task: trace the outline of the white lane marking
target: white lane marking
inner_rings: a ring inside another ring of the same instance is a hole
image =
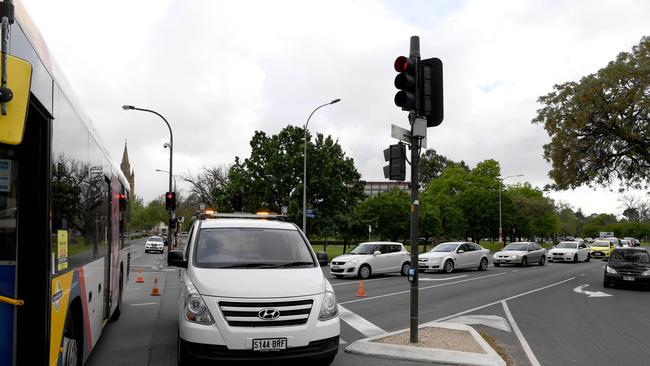
[[[448,322],[469,325],[474,325],[476,324],[488,326],[494,328],[508,332],[511,332],[511,328],[506,320],[502,317],[494,315],[466,315],[462,316],[448,320]]]
[[[583,273],[579,275],[582,277],[586,275]]]
[[[342,339],[340,339],[339,344],[347,344],[347,342]]]
[[[496,274],[471,278],[463,280],[452,282],[445,283],[423,287],[418,289],[421,291],[428,289],[440,287],[445,286],[477,280],[506,274],[508,272],[501,272]],[[377,299],[387,297],[410,293],[410,290],[397,292],[381,295],[353,300],[338,303],[341,304],[339,305],[353,303]]]
[[[145,306],[156,305],[159,303],[155,302],[151,302],[147,303],[142,303],[130,304],[130,306]]]
[[[589,286],[589,284],[585,284],[577,287],[573,289],[574,292],[584,294],[591,298],[592,297],[608,297],[613,296],[613,295],[605,293],[598,291],[593,291],[595,292],[585,290],[583,289]]]
[[[387,332],[362,317],[351,311],[339,305],[339,315],[341,320],[342,320],[363,334],[367,337],[371,337],[379,335],[386,333]]]
[[[527,342],[518,326],[513,317],[505,300],[501,301],[507,318],[509,320],[514,332],[519,340],[532,366],[539,366],[541,365]]]
[[[360,281],[355,279],[355,280],[347,282],[334,283],[330,285],[334,286],[333,287],[345,285],[358,285],[359,282]],[[392,277],[378,278],[374,279],[364,280],[364,283],[372,282],[376,281],[392,279],[393,278],[404,278],[401,276],[399,277]]]
[[[455,279],[460,278],[467,277],[467,275],[462,275],[458,276],[442,278],[437,278],[421,277],[417,280],[420,281],[442,281]]]
[[[519,271],[520,270],[512,270],[511,272],[515,273]]]
[[[506,298],[499,300],[483,305],[460,312],[446,317],[440,318],[434,321],[442,322],[447,320],[453,318],[485,308],[493,305],[498,304],[502,301],[508,301],[520,297],[543,290],[575,279],[577,277],[572,277],[562,281],[532,290],[522,293]]]

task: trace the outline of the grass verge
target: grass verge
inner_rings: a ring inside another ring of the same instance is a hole
[[[499,355],[506,363],[507,366],[512,366],[514,365],[513,361],[510,357],[506,352],[504,348],[497,344],[495,340],[490,335],[485,332],[479,332],[479,333],[483,338]]]

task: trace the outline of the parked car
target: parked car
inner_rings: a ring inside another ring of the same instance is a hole
[[[624,237],[625,240],[627,240],[633,244],[631,246],[637,247],[640,246],[640,241],[637,239],[633,237]]]
[[[621,247],[631,247],[634,245],[631,242],[625,239],[621,239],[620,241]]]
[[[573,241],[563,241],[547,252],[547,262],[562,262],[569,261],[573,262],[584,261],[588,262],[591,258],[590,249],[586,244]]]
[[[609,287],[612,285],[628,284],[641,285],[646,287],[646,289],[650,289],[650,253],[647,248],[636,248],[628,247],[626,248],[616,248],[609,257],[604,273],[604,278],[603,283],[604,287]]]
[[[591,256],[595,258],[600,258],[609,257],[611,253],[615,248],[615,244],[610,241],[606,239],[598,239],[593,242],[590,247]]]
[[[330,364],[337,354],[340,338],[340,323],[336,298],[333,288],[322,272],[320,265],[327,265],[327,259],[315,254],[309,242],[295,224],[273,219],[269,216],[240,214],[238,219],[231,213],[229,218],[199,219],[192,224],[186,251],[175,250],[169,252],[168,265],[181,268],[181,287],[178,302],[178,363],[184,365],[202,364],[206,361],[223,361],[224,365],[236,361],[255,361],[265,364],[290,363],[291,359],[305,359],[305,363]]]
[[[146,240],[145,245],[145,253],[151,252],[152,251],[156,251],[162,253],[163,253],[164,248],[163,250],[164,245],[163,238],[158,236],[151,236]]]
[[[418,269],[422,271],[430,270],[437,271],[443,271],[450,274],[454,269],[467,268],[476,268],[484,272],[488,266],[488,259],[489,251],[474,243],[466,242],[448,242],[439,244],[430,251],[419,255],[418,262]]]
[[[493,256],[493,263],[495,267],[499,267],[502,264],[514,264],[523,266],[527,266],[527,264],[536,263],[542,266],[545,264],[546,258],[546,250],[536,243],[530,242],[512,242],[504,247],[502,251],[496,252]]]
[[[393,242],[365,242],[360,244],[347,254],[335,258],[331,261],[330,268],[330,273],[338,278],[346,276],[351,276],[365,279],[375,274],[400,273],[406,277],[410,264],[410,254],[401,243]]]

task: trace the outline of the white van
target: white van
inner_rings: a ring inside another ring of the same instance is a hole
[[[185,251],[169,251],[168,264],[182,268],[179,316],[178,362],[184,366],[196,361],[223,360],[287,360],[297,358],[308,358],[320,364],[330,364],[338,352],[340,332],[337,301],[332,287],[323,274],[319,264],[327,264],[327,258],[318,258],[300,229],[292,223],[270,220],[271,216],[245,215],[231,215],[231,217],[197,220],[192,226]]]

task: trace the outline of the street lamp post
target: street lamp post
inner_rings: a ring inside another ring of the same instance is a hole
[[[507,176],[503,178],[499,178],[500,183],[499,186],[499,239],[500,247],[503,248],[504,244],[502,228],[502,189],[503,181],[509,178],[517,177],[521,177],[524,175],[522,174],[517,174],[519,175],[515,175]]]
[[[174,188],[174,192],[177,192],[177,182],[176,178],[174,174],[172,174],[173,179],[174,183],[173,188]],[[155,169],[156,172],[166,173],[170,173],[168,171],[159,169]]]
[[[169,165],[169,182],[168,186],[169,192],[172,192],[172,181],[173,173],[172,175],[173,159],[173,135],[171,127],[168,121],[159,113],[155,111],[147,109],[140,108],[130,105],[124,105],[121,107],[125,110],[134,110],[152,113],[160,117],[164,121],[167,126],[169,130],[170,136],[170,141],[168,145],[170,150]],[[170,208],[168,211],[168,234],[167,232],[168,239],[168,243],[171,248],[172,245],[172,237],[171,232],[173,217],[173,212]]]
[[[306,198],[307,176],[307,172],[306,168],[307,164],[307,130],[309,122],[313,114],[319,109],[325,106],[337,103],[341,100],[337,98],[328,103],[323,104],[314,109],[309,116],[305,124],[304,129],[304,153],[303,176],[303,199],[302,222],[302,229],[305,236],[307,235],[306,230]]]

